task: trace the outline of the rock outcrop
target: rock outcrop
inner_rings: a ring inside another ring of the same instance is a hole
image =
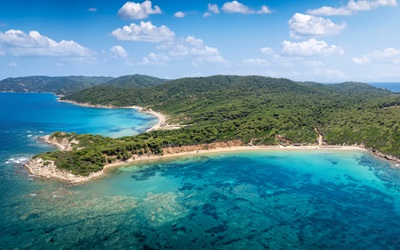
[[[44,160],[40,158],[35,158],[37,159],[32,159],[24,165],[28,170],[30,174],[42,177],[48,178],[53,178],[69,182],[75,184],[79,183],[79,184],[101,176],[104,174],[103,170],[92,173],[88,176],[81,176],[75,175],[67,171],[57,168],[53,161],[48,160]]]
[[[48,135],[41,137],[44,141],[45,142],[56,146],[62,151],[69,151],[73,150],[72,144],[79,144],[79,141],[78,141],[74,139],[70,140],[67,138],[60,138]]]

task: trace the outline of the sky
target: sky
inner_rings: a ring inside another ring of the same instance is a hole
[[[397,0],[267,0],[263,1],[247,0],[234,1],[202,0],[154,0],[140,1],[100,0],[0,0],[0,78],[39,75],[59,76],[74,75],[99,76],[118,76],[134,74],[144,74],[168,79],[226,74],[233,75],[257,75],[287,78],[300,81],[335,82],[352,81],[375,82],[400,82],[400,8]]]

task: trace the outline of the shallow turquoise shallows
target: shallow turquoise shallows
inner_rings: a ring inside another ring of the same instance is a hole
[[[139,132],[145,130],[156,122],[154,118],[128,110],[114,110],[92,109],[56,102],[54,96],[41,94],[0,94],[1,113],[0,146],[0,245],[2,249],[161,249],[400,249],[400,171],[394,164],[378,159],[366,152],[360,151],[329,151],[325,150],[303,151],[262,151],[219,153],[144,163],[109,170],[106,177],[78,186],[30,176],[18,162],[32,155],[52,148],[39,142],[34,136],[61,129],[112,135],[114,129],[107,128],[110,116],[120,119],[112,124],[120,132],[127,128]],[[18,102],[28,102],[30,106],[26,107]],[[5,106],[12,107],[13,111],[8,111]]]

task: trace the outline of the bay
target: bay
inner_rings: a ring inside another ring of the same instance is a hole
[[[57,102],[52,94],[18,94],[0,93],[1,128],[0,133],[0,246],[5,249],[66,249],[109,248],[152,249],[266,249],[398,249],[400,230],[400,170],[394,164],[377,158],[365,151],[291,150],[253,151],[205,154],[150,162],[110,169],[105,177],[77,186],[57,181],[29,176],[20,163],[36,153],[54,149],[37,140],[36,136],[58,130],[75,131],[82,133],[96,133],[111,136],[120,136],[121,132],[140,133],[156,122],[155,118],[134,113],[129,109],[93,109]]]

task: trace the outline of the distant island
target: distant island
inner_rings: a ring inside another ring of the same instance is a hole
[[[312,82],[298,82],[287,79],[256,76],[232,76],[224,75],[168,80],[142,75],[133,75],[116,78],[81,89],[70,90],[68,94],[62,95],[61,100],[82,104],[113,107],[139,107],[144,111],[152,111],[163,115],[167,118],[156,129],[142,134],[114,139],[96,135],[80,135],[72,133],[56,132],[46,138],[46,142],[61,145],[62,150],[36,155],[27,165],[31,172],[38,174],[38,169],[44,169],[42,176],[58,177],[73,182],[80,182],[103,174],[104,166],[126,163],[139,159],[184,152],[228,147],[233,148],[238,146],[260,148],[306,148],[354,146],[368,149],[382,157],[395,160],[400,156],[400,94],[374,87],[364,83],[348,82],[333,84],[323,84]],[[28,90],[36,93],[34,86]],[[2,86],[1,91],[10,91]],[[49,91],[59,95],[58,91]]]

